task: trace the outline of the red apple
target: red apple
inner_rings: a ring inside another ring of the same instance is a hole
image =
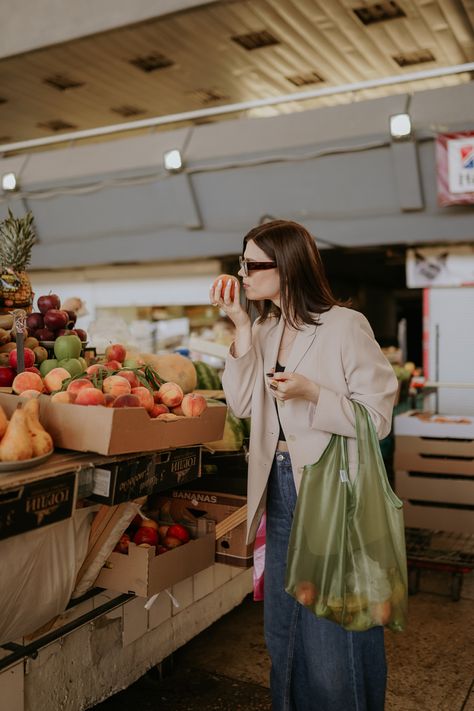
[[[181,542],[185,543],[189,541],[190,535],[187,529],[183,525],[179,524],[173,524],[168,528],[167,533],[167,537],[171,537],[179,539]]]
[[[38,312],[33,312],[26,317],[26,325],[29,331],[35,331],[39,329],[43,329],[44,325],[43,314]]]
[[[69,310],[65,310],[68,315],[69,323],[75,324],[77,319],[77,315],[75,311]]]
[[[134,536],[133,540],[136,545],[139,545],[145,543],[151,546],[156,546],[158,542],[158,533],[156,529],[146,526],[141,526],[137,531]]]
[[[33,366],[29,367],[24,368],[24,372],[30,372],[35,373],[41,376],[41,372],[40,371],[37,367]]]
[[[60,309],[60,305],[61,305],[59,296],[55,294],[49,294],[38,297],[37,303],[39,311],[43,314],[52,309]]]
[[[172,549],[178,547],[183,544],[183,541],[175,537],[169,536],[165,536],[163,539],[163,545],[168,549]]]
[[[158,531],[159,526],[158,525],[153,519],[145,518],[142,517],[142,519],[141,523],[139,527],[149,527],[154,529]]]
[[[25,368],[28,368],[34,366],[35,360],[35,355],[33,351],[28,348],[24,348],[24,364]],[[18,365],[17,358],[17,350],[15,349],[10,351],[9,356],[9,364],[11,368],[17,369]]]
[[[15,370],[11,367],[7,366],[0,366],[0,387],[11,387],[16,374]]]
[[[44,315],[44,321],[45,327],[55,331],[62,329],[64,329],[68,321],[68,316],[66,312],[58,309],[49,309]]]
[[[121,363],[125,360],[126,356],[126,350],[124,346],[120,344],[112,344],[106,348],[105,355],[108,361],[117,361]]]
[[[44,329],[38,329],[35,333],[35,337],[40,341],[48,341],[50,342],[55,340],[55,336],[54,332],[47,328],[42,328]]]
[[[73,329],[64,328],[56,332],[56,337],[63,336],[67,336],[76,335],[77,337],[77,332]]]
[[[157,545],[155,549],[156,551],[156,555],[160,555],[164,553],[168,552],[168,548],[160,544],[161,545]]]
[[[88,337],[86,332],[82,329],[75,329],[76,331],[77,336],[80,338],[81,342],[86,342]]]

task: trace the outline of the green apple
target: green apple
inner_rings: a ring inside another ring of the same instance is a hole
[[[127,368],[131,368],[133,369],[138,367],[138,363],[136,359],[125,359],[123,362],[123,367]]]
[[[80,362],[82,366],[82,372],[85,372],[88,366],[87,361],[82,357],[78,357],[78,359]]]
[[[82,374],[83,372],[82,364],[80,362],[78,358],[71,358],[58,361],[58,366],[66,369],[70,374],[70,375],[74,377]],[[70,336],[66,338],[71,338]]]
[[[40,373],[43,378],[53,369],[57,367],[58,367],[58,363],[57,359],[47,359],[42,362],[39,367]]]
[[[54,354],[58,360],[72,359],[76,359],[81,355],[82,345],[80,339],[74,335],[69,336],[59,336],[54,343]]]

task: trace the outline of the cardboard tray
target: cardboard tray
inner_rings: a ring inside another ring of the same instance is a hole
[[[128,555],[113,552],[97,578],[95,586],[126,593],[130,592],[142,597],[149,597],[164,590],[214,564],[215,544],[215,533],[212,526],[203,521],[198,532],[198,537],[179,547],[157,556],[154,547],[142,548],[130,542]]]
[[[395,437],[395,448],[394,463],[395,469],[425,472],[430,472],[462,474],[474,476],[474,439],[458,440],[447,438],[429,438],[403,435]]]
[[[394,433],[396,436],[403,435],[408,436],[474,440],[474,417],[449,415],[446,416],[426,413],[414,410],[413,410],[394,416]],[[444,421],[436,421],[440,418]]]
[[[223,403],[209,402],[206,410],[198,417],[189,417],[169,422],[151,419],[143,408],[120,408],[90,407],[59,403],[52,403],[48,395],[39,395],[40,418],[43,425],[52,436],[56,447],[75,450],[96,452],[103,455],[154,451],[196,444],[222,439],[227,408]],[[21,398],[0,392],[0,404],[9,417],[12,414]]]

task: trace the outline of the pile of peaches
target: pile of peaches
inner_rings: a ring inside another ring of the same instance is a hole
[[[150,385],[139,368],[121,367],[126,355],[125,348],[119,344],[115,344],[107,349],[105,362],[90,365],[80,377],[72,377],[68,371],[61,367],[53,368],[43,377],[35,373],[25,371],[16,377],[12,387],[15,393],[27,398],[36,397],[41,393],[50,394],[51,402],[90,406],[100,406],[112,408],[144,408],[152,418],[170,421],[186,417],[200,416],[207,406],[206,398],[193,392],[185,394],[179,384],[172,382],[162,382],[156,377]]]

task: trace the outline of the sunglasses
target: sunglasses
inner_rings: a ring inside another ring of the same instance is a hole
[[[273,261],[261,262],[249,260],[239,256],[239,263],[242,270],[245,276],[248,276],[251,271],[267,270],[272,269],[277,267],[277,263]]]

